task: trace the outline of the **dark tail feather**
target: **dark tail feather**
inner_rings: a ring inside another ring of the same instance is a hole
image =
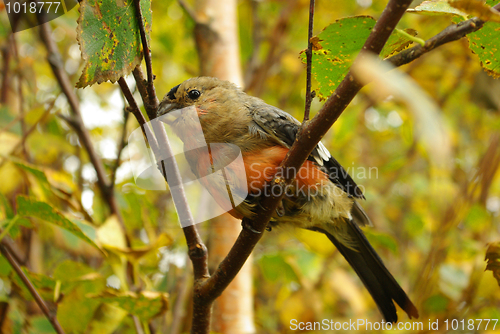
[[[410,318],[414,317],[418,318],[418,311],[406,294],[385,266],[376,252],[369,243],[361,230],[353,221],[349,221],[347,231],[341,231],[348,234],[349,242],[354,248],[350,248],[339,241],[333,234],[322,228],[314,227],[309,229],[324,233],[333,243],[355,271],[373,298],[384,317],[386,321],[395,323],[398,319],[395,306],[393,300],[407,313]]]

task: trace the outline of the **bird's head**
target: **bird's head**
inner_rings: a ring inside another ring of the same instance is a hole
[[[187,80],[171,89],[165,96],[160,104],[157,115],[164,121],[173,127],[181,138],[186,136],[200,123],[207,142],[229,142],[248,131],[248,125],[251,121],[247,106],[248,99],[256,99],[249,96],[232,83],[210,77],[196,77]]]
[[[243,94],[235,85],[227,81],[220,80],[212,77],[196,77],[187,80],[172,88],[164,97],[160,104],[158,111],[158,117],[187,107],[194,106],[199,110],[199,116],[205,115],[213,105],[222,105],[239,94]],[[180,114],[175,116],[179,118]]]

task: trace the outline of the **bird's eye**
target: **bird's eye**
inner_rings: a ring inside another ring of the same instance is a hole
[[[192,90],[188,92],[188,97],[193,100],[194,100],[200,97],[201,93],[199,90],[195,89]]]

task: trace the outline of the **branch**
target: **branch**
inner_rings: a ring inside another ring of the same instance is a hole
[[[177,295],[176,299],[175,304],[172,309],[172,321],[168,333],[173,334],[180,334],[181,330],[181,326],[185,317],[186,313],[185,307],[190,296],[190,286],[191,288],[190,280],[191,270],[186,269],[180,283],[180,285],[177,290]]]
[[[282,164],[282,170],[275,175],[286,175],[288,178],[276,177],[270,182],[274,186],[284,186],[292,181],[296,171],[300,168],[311,152],[361,88],[360,84],[355,82],[350,71],[333,94],[329,98],[315,117],[300,130],[296,140]],[[237,274],[261,237],[266,226],[277,206],[282,196],[277,197],[272,195],[263,199],[261,203],[262,209],[253,221],[243,219],[243,226],[249,226],[253,228],[243,228],[239,236],[228,255],[220,264],[212,276],[200,285],[195,293],[195,297],[208,304],[222,292]],[[357,58],[363,57],[368,51],[379,54],[393,30],[412,1],[408,0],[390,0],[369,36]]]
[[[420,45],[417,45],[411,48],[405,50],[385,60],[397,67],[404,65],[418,58],[424,54],[444,44],[461,39],[465,36],[480,29],[484,26],[486,22],[476,17],[456,24],[452,24],[436,35],[425,42],[424,46]],[[498,11],[500,10],[500,3],[492,7],[494,9]]]
[[[152,67],[151,51],[149,47],[145,30],[144,24],[144,20],[141,9],[140,4],[140,0],[135,0],[134,3],[135,5],[142,45],[143,47],[143,52],[146,65],[147,75],[147,83],[146,87],[148,95],[148,100],[144,100],[144,105],[149,118],[151,120],[155,118],[159,103],[158,99],[156,95],[154,84],[154,77]]]
[[[142,126],[143,130],[157,160],[162,173],[165,178],[168,175],[170,181],[179,185],[172,196],[178,214],[181,221],[184,226],[183,230],[187,243],[189,251],[189,256],[193,264],[195,279],[203,279],[208,277],[207,250],[200,237],[194,225],[194,219],[189,208],[188,201],[182,185],[180,173],[177,165],[173,159],[164,159],[163,156],[170,157],[174,156],[164,129],[158,122],[151,122],[153,128],[154,136],[151,134],[148,126]],[[152,121],[156,116],[159,102],[156,95],[154,87],[151,61],[151,57],[147,43],[139,0],[135,1],[139,23],[141,38],[145,52],[145,59],[148,72],[148,81],[146,84],[140,67],[136,67],[133,72],[135,78],[149,118]],[[122,90],[131,108],[132,112],[140,124],[145,124],[145,120],[137,104],[123,78],[120,78],[119,83]],[[158,147],[162,148],[161,153]],[[148,99],[145,98],[146,92]]]
[[[140,65],[138,65],[133,71],[133,75],[136,82],[136,86],[140,94],[143,101],[147,101],[148,97],[147,89],[146,87],[146,83],[147,83],[145,79]]]
[[[80,141],[86,150],[90,160],[96,171],[97,177],[97,184],[112,213],[116,215],[125,236],[127,247],[131,246],[130,238],[126,232],[125,224],[114,195],[114,189],[109,186],[110,184],[102,161],[97,154],[92,143],[90,135],[82,120],[78,99],[74,91],[67,74],[64,70],[63,65],[62,58],[56,45],[51,37],[51,31],[49,23],[43,23],[42,15],[36,15],[40,23],[39,29],[40,36],[48,52],[48,62],[61,89],[68,101],[72,115],[72,122],[69,123],[77,134]]]
[[[178,0],[178,2],[181,7],[186,13],[192,21],[198,24],[200,21],[197,16],[194,10],[183,0]]]
[[[129,113],[126,107],[124,108],[123,117],[123,124],[121,134],[118,145],[117,154],[117,156],[111,172],[111,178],[110,176],[111,181],[110,188],[114,188],[116,180],[116,172],[120,165],[121,156],[122,152],[126,145],[126,144],[127,122],[129,117]]]
[[[10,264],[28,290],[44,314],[51,324],[55,331],[59,334],[63,334],[65,333],[55,316],[52,316],[47,306],[41,297],[38,292],[24,272],[22,270],[16,261],[11,254],[9,247],[6,243],[2,242],[0,244],[0,251]]]
[[[455,24],[449,26],[439,33],[425,42],[424,46],[419,44],[411,48],[405,50],[385,60],[386,61],[397,67],[404,65],[420,57],[424,54],[444,44],[458,40],[470,33],[474,32],[482,28],[485,22],[477,18],[474,18]]]
[[[121,89],[123,94],[129,105],[128,111],[132,112],[141,127],[145,125],[147,122],[140,110],[138,105],[134,98],[132,93],[125,80],[122,76],[118,81],[118,83]]]
[[[312,61],[312,44],[311,40],[313,36],[313,28],[314,16],[315,0],[310,0],[309,16],[308,39],[308,47],[306,51],[307,72],[306,87],[306,92],[305,107],[304,118],[303,123],[307,122],[309,119],[310,110],[313,97],[311,90],[311,83]]]

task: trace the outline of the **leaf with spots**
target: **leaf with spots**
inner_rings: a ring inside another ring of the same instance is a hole
[[[468,35],[469,45],[470,49],[479,57],[482,67],[487,73],[495,78],[500,77],[500,23],[494,22],[486,22],[481,29]],[[485,3],[488,5],[495,5],[499,0],[490,0]]]
[[[321,99],[325,99],[330,96],[338,85],[344,78],[348,72],[355,58],[360,51],[364,43],[368,37],[376,22],[372,17],[366,16],[358,16],[338,20],[325,28],[320,34],[312,38],[313,52],[312,72],[318,84],[318,94]],[[394,33],[389,39],[381,54],[382,58],[400,51],[408,46],[411,42],[408,38],[400,34]],[[301,52],[301,59],[305,64],[305,52]],[[415,35],[416,31],[406,32],[410,35]]]
[[[168,309],[168,294],[152,291],[143,291],[139,293],[129,292],[122,292],[106,291],[97,295],[90,295],[87,297],[107,303],[110,303],[123,309],[132,314],[137,316],[143,320],[147,320],[166,312]]]
[[[115,82],[121,77],[128,75],[142,61],[142,48],[137,18],[133,0],[85,0],[80,3],[80,14],[77,29],[77,36],[85,66],[82,74],[76,86],[80,88],[107,81]],[[140,3],[144,19],[144,24],[149,44],[152,22],[151,1],[141,0]]]

